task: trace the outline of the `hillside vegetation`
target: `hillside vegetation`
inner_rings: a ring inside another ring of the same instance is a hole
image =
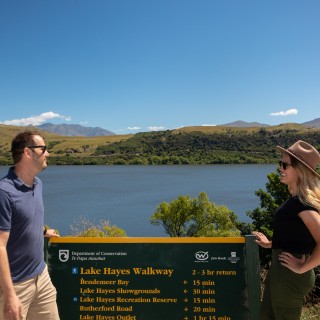
[[[297,140],[302,139],[312,144],[320,150],[320,129],[310,128],[297,124],[285,124],[280,126],[243,128],[231,127],[188,127],[179,129],[156,132],[147,132],[128,135],[120,135],[93,137],[79,137],[61,136],[51,133],[45,132],[45,138],[49,148],[51,164],[165,164],[223,164],[274,163],[279,157],[275,148],[276,144],[286,147],[291,145]],[[10,153],[11,141],[15,134],[27,128],[19,127],[0,125],[0,164],[11,164],[11,157]]]

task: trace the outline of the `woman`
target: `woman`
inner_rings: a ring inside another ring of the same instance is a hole
[[[266,280],[261,310],[260,320],[296,320],[300,319],[302,307],[305,295],[314,287],[315,279],[314,268],[320,264],[320,175],[315,171],[320,161],[320,154],[312,145],[300,140],[295,143],[288,149],[277,146],[278,150],[283,154],[280,163],[280,182],[287,185],[291,197],[279,207],[275,215],[273,235],[272,241],[269,241],[265,235],[259,232],[252,232],[256,237],[256,243],[264,248],[272,248],[272,262]]]

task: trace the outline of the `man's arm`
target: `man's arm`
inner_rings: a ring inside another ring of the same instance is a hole
[[[0,286],[2,293],[4,305],[4,309],[3,311],[4,315],[4,319],[9,320],[21,320],[22,318],[23,308],[21,303],[14,290],[14,289],[11,277],[6,246],[8,241],[9,236],[9,232],[0,230]]]

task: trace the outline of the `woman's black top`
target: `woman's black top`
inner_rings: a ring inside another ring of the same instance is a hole
[[[272,243],[272,249],[281,249],[290,253],[305,254],[311,254],[316,244],[310,232],[298,214],[303,211],[308,210],[319,211],[312,207],[304,205],[297,196],[295,196],[290,198],[280,206],[276,212],[274,223],[274,227]]]

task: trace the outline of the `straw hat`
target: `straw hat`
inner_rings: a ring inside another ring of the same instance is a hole
[[[314,147],[307,143],[301,140],[300,140],[295,143],[289,148],[285,149],[279,146],[275,147],[280,151],[286,153],[298,160],[301,163],[309,169],[318,177],[320,178],[320,176],[316,169],[320,161],[320,155],[319,153]]]

